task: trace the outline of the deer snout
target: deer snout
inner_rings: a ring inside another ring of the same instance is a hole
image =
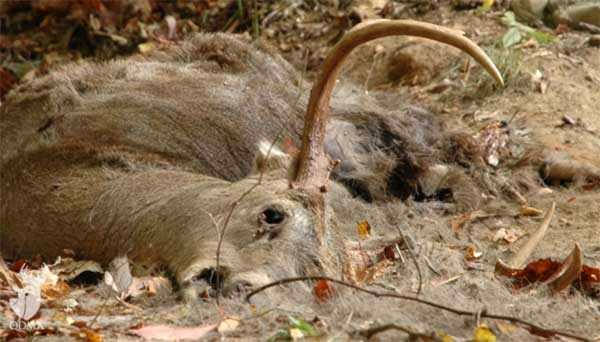
[[[297,276],[304,274],[305,264],[314,265],[319,258],[320,246],[314,232],[314,215],[304,202],[284,189],[277,190],[273,184],[268,182],[243,199],[233,211],[220,244],[215,239],[209,243],[205,241],[196,246],[190,245],[193,249],[184,254],[193,255],[174,267],[183,298],[189,301],[219,293],[226,296],[234,296],[281,278]],[[216,221],[225,222],[228,212],[224,211],[219,216],[215,216]],[[216,258],[218,246],[220,247],[218,264]],[[276,190],[271,192],[266,189]]]

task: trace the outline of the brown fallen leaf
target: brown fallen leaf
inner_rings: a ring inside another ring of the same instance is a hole
[[[27,268],[31,268],[31,266],[27,261],[22,259],[19,259],[11,263],[9,263],[8,267],[11,271],[19,273],[22,269]]]
[[[520,215],[523,216],[538,216],[543,214],[543,211],[539,209],[533,207],[527,206],[522,206],[520,209]]]
[[[393,262],[387,259],[385,259],[378,262],[372,266],[365,269],[361,270],[357,273],[357,283],[364,283],[369,284],[373,282],[388,272],[393,264]]]
[[[582,263],[583,257],[579,244],[575,244],[574,248],[568,256],[561,262],[555,261],[548,258],[538,260],[531,262],[523,269],[517,268],[513,268],[499,260],[495,269],[496,274],[512,278],[513,280],[513,287],[517,289],[537,282],[541,282],[546,284],[556,293],[564,290],[572,286],[581,290],[586,294],[595,297],[600,296],[600,269],[587,266]]]
[[[573,282],[579,278],[582,269],[583,263],[581,250],[578,244],[576,243],[572,251],[562,263],[559,267],[559,270],[548,280],[548,284],[554,292],[559,292],[569,287]]]
[[[584,265],[583,264],[582,269],[580,276],[580,283],[583,291],[589,295],[596,298],[600,298],[600,268],[596,268]]]
[[[103,342],[103,340],[104,340],[102,335],[95,331],[90,329],[85,328],[80,330],[86,335],[85,336],[87,342]]]
[[[163,325],[156,325],[146,326],[136,329],[128,330],[132,333],[145,339],[162,340],[169,341],[191,339],[200,339],[216,329],[218,325],[216,324],[210,324],[210,325],[194,327],[182,327]]]
[[[523,236],[522,232],[516,229],[512,229],[500,228],[495,234],[492,241],[497,242],[501,240],[507,243],[507,244],[511,244],[519,239]]]
[[[468,213],[464,213],[459,215],[455,217],[450,220],[450,224],[453,231],[453,232],[457,232],[461,230],[466,224],[468,222],[471,220],[472,215],[469,211]]]
[[[398,260],[402,259],[400,250],[403,245],[406,249],[406,244],[402,238],[398,240],[386,241],[382,244],[381,241],[375,241],[374,244],[366,249],[360,244],[346,249],[346,262],[344,265],[344,277],[353,283],[357,284],[366,283],[370,283],[394,268],[390,267]]]
[[[465,256],[465,260],[470,261],[474,261],[480,258],[483,254],[482,252],[478,251],[477,250],[474,246],[468,246],[466,250]]]
[[[513,287],[518,289],[537,282],[544,282],[551,278],[551,277],[559,268],[561,263],[547,258],[533,261],[526,265],[524,269],[516,268],[512,268],[500,261],[496,264],[495,273],[508,277],[513,278]]]
[[[2,67],[0,67],[0,101],[2,101],[7,93],[10,91],[17,82],[17,78],[13,76],[14,75],[7,70]]]
[[[361,239],[366,239],[370,237],[371,229],[371,227],[368,221],[364,220],[365,221],[358,222],[357,226],[357,230],[358,234]]]
[[[127,295],[134,298],[142,295],[146,295],[150,297],[158,294],[159,293],[168,293],[172,292],[171,283],[167,278],[163,277],[154,277],[146,276],[148,277],[133,278],[132,282],[127,290]]]
[[[4,282],[11,288],[13,289],[18,288],[22,288],[23,286],[22,282],[16,274],[10,270],[4,261],[1,255],[0,256],[0,285]]]
[[[326,302],[333,296],[334,292],[334,288],[330,285],[328,281],[322,279],[322,280],[317,281],[314,286],[314,294],[317,301],[317,302],[322,303]]]
[[[492,215],[480,210],[469,212],[458,215],[451,219],[449,222],[452,229],[455,233],[461,230],[468,223],[477,219],[486,218],[492,216]]]
[[[42,284],[41,291],[43,298],[52,301],[63,297],[69,294],[71,290],[70,286],[64,281],[59,280],[54,284],[50,283]]]

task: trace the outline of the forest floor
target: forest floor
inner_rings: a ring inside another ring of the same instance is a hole
[[[273,3],[233,1],[176,2],[130,1],[126,7],[110,8],[97,1],[65,2],[39,1],[33,11],[22,2],[8,2],[0,9],[7,34],[0,36],[2,95],[19,82],[34,78],[63,63],[84,58],[103,60],[162,48],[199,31],[227,31],[266,39],[309,80],[329,49],[350,27],[367,18],[412,18],[462,31],[489,53],[505,77],[506,87],[498,87],[460,51],[421,39],[389,37],[367,44],[354,53],[340,76],[363,86],[365,92],[386,91],[438,114],[448,128],[476,136],[489,127],[500,125],[508,130],[508,153],[490,166],[487,176],[516,186],[502,189],[487,188],[479,210],[458,212],[446,209],[438,202],[406,201],[367,206],[359,200],[339,206],[337,215],[350,240],[367,245],[393,247],[392,256],[370,266],[370,273],[359,285],[377,292],[400,293],[438,304],[438,308],[419,301],[377,297],[336,286],[333,296],[308,291],[274,295],[267,300],[248,305],[242,298],[207,299],[196,303],[182,303],[163,277],[135,278],[138,292],[122,298],[108,295],[101,268],[96,264],[65,259],[41,276],[54,281],[44,289],[42,306],[29,322],[20,322],[10,304],[15,295],[7,285],[13,275],[0,270],[0,337],[10,340],[35,336],[43,340],[84,339],[89,341],[138,339],[142,336],[159,339],[291,340],[304,336],[321,340],[397,340],[426,341],[497,340],[571,340],[560,332],[600,341],[600,180],[593,178],[548,181],[525,179],[512,169],[529,156],[516,155],[530,145],[555,153],[557,160],[569,155],[572,169],[582,165],[593,174],[600,169],[600,50],[591,33],[566,29],[538,28],[551,38],[544,42],[523,32],[520,40],[507,45],[509,26],[504,20],[507,9],[498,5],[487,11],[476,8],[459,10],[446,1],[404,1],[371,1],[330,3],[285,1]],[[496,270],[497,260],[511,260],[542,224],[546,214],[550,220],[550,227],[529,258],[528,274]],[[560,271],[561,263],[573,250],[580,251],[583,264],[571,285],[552,292],[552,276]],[[547,329],[532,328],[515,320],[493,319],[492,314],[516,317]],[[346,213],[364,212],[362,223],[350,220]],[[9,268],[18,272],[25,260],[8,261]],[[444,308],[455,308],[473,313],[456,314]],[[41,267],[35,260],[27,260],[30,269]],[[401,226],[405,236],[398,236],[397,226]]]

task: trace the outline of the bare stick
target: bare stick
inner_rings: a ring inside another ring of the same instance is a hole
[[[400,228],[401,227],[396,227],[401,237],[406,244],[409,252],[409,254],[416,268],[418,276],[418,280],[419,282],[417,291],[416,295],[418,296],[421,294],[422,286],[422,273],[414,252],[411,245],[407,240],[406,236]],[[411,241],[412,243],[412,239],[411,237]]]
[[[433,265],[429,259],[426,255],[423,255],[423,258],[425,261],[430,270],[438,276],[442,276],[442,275]]]
[[[418,340],[431,341],[441,342],[443,340],[433,334],[430,335],[417,332],[405,327],[393,323],[389,323],[379,326],[378,326],[364,330],[358,331],[356,333],[367,339],[369,339],[378,334],[386,331],[393,330],[398,330],[403,332],[409,335],[411,341],[414,340]]]
[[[378,298],[393,298],[415,302],[449,312],[453,313],[460,316],[473,316],[477,315],[477,311],[471,311],[454,308],[441,304],[411,296],[394,293],[384,293],[371,290],[346,282],[328,277],[324,276],[306,276],[302,277],[285,278],[262,286],[252,291],[246,295],[245,300],[250,303],[251,297],[269,288],[295,282],[324,280],[368,294]],[[506,315],[502,315],[485,312],[481,312],[481,317],[498,320],[506,321],[521,325],[525,327],[540,333],[552,335],[557,335],[571,338],[580,341],[591,342],[591,339],[573,334],[543,327],[520,318]]]

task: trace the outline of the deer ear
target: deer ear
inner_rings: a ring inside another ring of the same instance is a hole
[[[257,153],[254,160],[253,173],[254,174],[264,173],[276,170],[288,170],[293,157],[284,152],[279,148],[270,142],[263,140],[258,143]]]

